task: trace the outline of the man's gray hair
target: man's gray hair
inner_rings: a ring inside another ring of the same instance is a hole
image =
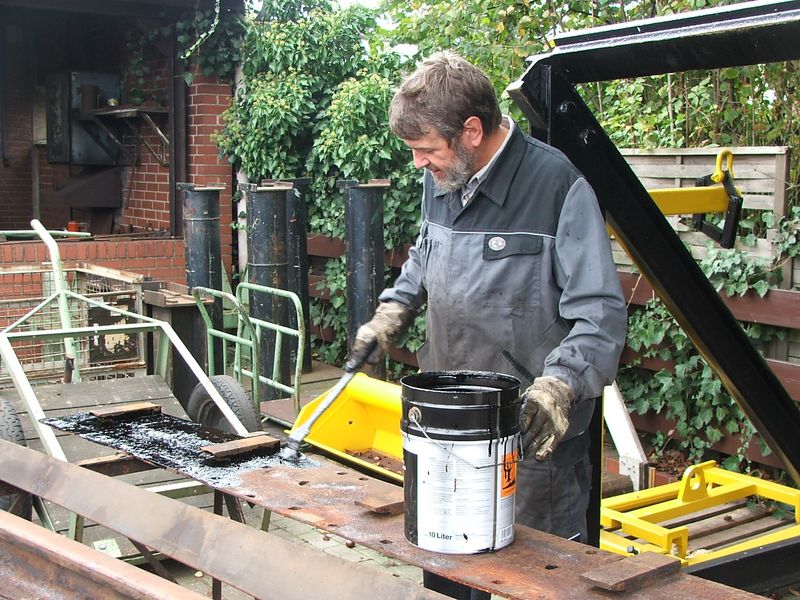
[[[404,80],[392,99],[389,110],[389,124],[393,133],[401,139],[411,140],[420,139],[435,129],[451,144],[462,132],[466,120],[472,116],[478,117],[482,123],[485,135],[491,134],[500,124],[502,118],[496,94],[487,76],[479,69],[460,56],[450,51],[442,51],[432,55],[420,64],[414,73]]]

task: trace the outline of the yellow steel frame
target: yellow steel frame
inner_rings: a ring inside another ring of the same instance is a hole
[[[733,172],[733,152],[728,149],[721,149],[716,156],[715,169],[709,179],[720,185],[688,188],[664,188],[647,190],[662,213],[668,215],[719,213],[727,212],[730,201],[729,195],[722,184],[726,175],[722,167],[722,159],[727,159],[726,169],[731,179],[735,180]]]
[[[601,548],[624,555],[649,551],[676,556],[686,565],[718,558],[767,544],[790,539],[800,535],[800,490],[719,468],[713,460],[688,467],[680,481],[640,491],[604,499],[601,504]],[[698,511],[749,497],[759,497],[784,504],[794,511],[795,525],[722,548],[695,555],[688,556],[689,532],[687,526],[665,527],[657,523],[690,515]],[[612,531],[638,538],[633,541]]]

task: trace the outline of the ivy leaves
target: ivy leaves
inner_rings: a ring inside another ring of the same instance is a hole
[[[627,345],[639,355],[635,361],[620,369],[617,380],[629,406],[639,414],[650,412],[661,413],[676,421],[673,442],[693,460],[701,459],[706,450],[725,436],[740,434],[742,446],[748,445],[752,436],[752,427],[742,411],[723,387],[720,380],[699,353],[660,300],[653,298],[641,310],[633,311],[629,317]],[[760,264],[741,250],[716,248],[709,244],[706,257],[699,264],[716,289],[730,296],[741,296],[747,293],[756,293],[763,297],[774,284],[776,270],[769,265]],[[755,346],[763,351],[773,340],[784,339],[785,332],[776,328],[757,324],[747,324],[743,328]],[[782,242],[789,253],[800,250],[796,239],[790,243],[792,232],[797,230],[800,211],[793,211],[793,219],[781,220]],[[640,368],[643,361],[654,360],[669,361],[670,365],[654,373]],[[743,460],[745,450],[743,446],[727,465],[731,466]],[[774,216],[767,214],[762,217],[765,223],[772,224]],[[662,437],[655,440],[657,446],[662,448],[666,440]]]

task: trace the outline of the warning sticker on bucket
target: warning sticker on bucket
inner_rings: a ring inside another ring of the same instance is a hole
[[[517,473],[517,454],[516,451],[504,455],[503,459],[502,468],[500,472],[501,484],[501,497],[504,498],[508,497],[514,494],[516,489]]]

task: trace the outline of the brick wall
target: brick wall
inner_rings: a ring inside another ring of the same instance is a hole
[[[8,84],[5,91],[8,109],[9,137],[9,166],[0,165],[0,229],[28,229],[33,214],[32,193],[32,149],[38,140],[33,140],[34,99],[42,95],[48,74],[70,69],[93,71],[123,72],[127,62],[124,44],[108,42],[109,37],[123,39],[124,21],[109,17],[93,17],[98,23],[85,24],[87,18],[69,17],[77,29],[67,36],[68,24],[51,15],[47,36],[24,25],[6,24],[6,47],[0,52],[20,59],[6,61]],[[221,185],[220,203],[222,256],[228,275],[232,272],[233,238],[230,224],[233,217],[232,195],[235,177],[232,169],[225,159],[219,158],[210,134],[222,128],[221,115],[232,99],[232,84],[198,74],[187,90],[187,181],[198,186]],[[129,233],[148,231],[170,231],[170,199],[169,166],[161,164],[142,142],[138,147],[136,165],[123,169],[123,208],[116,222],[118,231]],[[152,47],[145,58],[148,69],[144,85],[145,100],[154,100],[161,106],[167,106],[170,83],[167,76],[167,60]],[[46,146],[39,144],[34,150],[39,162],[39,188],[42,192],[60,187],[83,168],[48,163]],[[63,229],[69,219],[69,208],[41,199],[40,219],[47,228]],[[160,141],[144,120],[135,123],[146,142],[154,148],[160,148]],[[72,64],[66,64],[63,51],[53,49],[59,44],[37,44],[38,38],[58,39],[69,45]],[[163,132],[167,132],[168,117],[164,114],[152,116]],[[72,216],[78,220],[89,220],[88,210],[75,208]],[[140,261],[139,265],[143,270],[161,267]],[[40,62],[34,60],[31,49],[35,50]],[[122,103],[129,101],[123,92]]]
[[[224,188],[220,193],[220,220],[222,257],[227,273],[231,274],[232,260],[232,231],[230,224],[233,217],[232,197],[234,176],[233,169],[226,159],[218,157],[218,150],[211,138],[211,134],[223,128],[222,114],[229,105],[232,98],[232,85],[215,77],[197,74],[188,91],[187,127],[188,141],[188,181],[198,186],[220,186]]]
[[[62,260],[84,262],[116,269],[128,271],[148,276],[157,281],[169,281],[185,285],[185,257],[183,240],[175,238],[135,239],[122,236],[110,236],[101,239],[81,240],[66,240],[57,242]],[[17,241],[0,243],[0,264],[4,268],[20,265],[41,263],[49,260],[46,247],[42,241]]]
[[[147,145],[155,149],[161,149],[161,144],[156,134],[142,121],[138,125],[142,140],[137,150],[137,163],[123,171],[123,208],[120,224],[122,230],[141,231],[150,231],[155,230],[170,231],[170,211],[169,166],[161,164],[156,156],[147,149]],[[167,65],[164,57],[147,60],[148,80],[143,86],[146,100],[153,100],[162,106],[166,106],[168,96]],[[166,133],[168,117],[153,115],[154,121]]]

